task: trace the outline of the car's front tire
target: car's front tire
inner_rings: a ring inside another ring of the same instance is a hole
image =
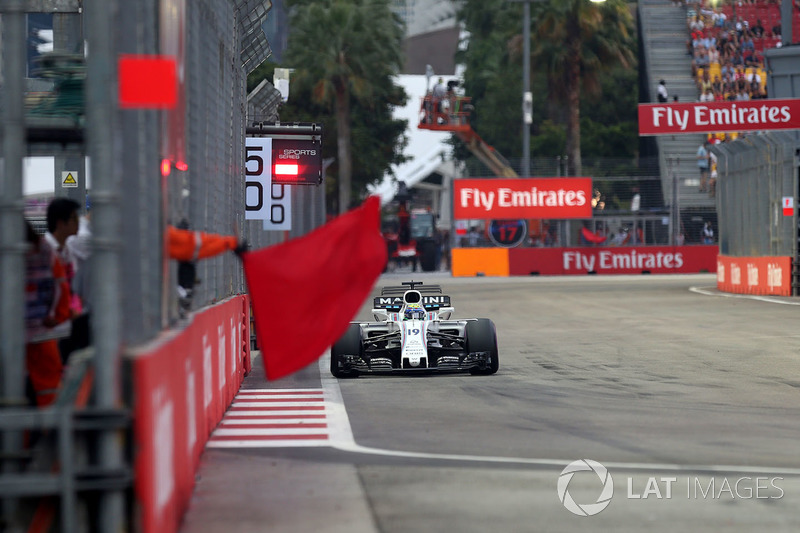
[[[357,324],[350,324],[347,330],[331,348],[331,358],[330,369],[333,376],[339,378],[350,378],[358,376],[358,370],[345,370],[340,367],[340,357],[343,355],[356,355],[361,356],[363,353],[363,345],[361,337],[361,327]]]
[[[496,373],[499,368],[499,353],[497,345],[496,330],[494,323],[490,319],[484,318],[480,318],[473,321],[469,321],[466,326],[465,330],[466,340],[466,348],[468,353],[481,352],[490,352],[489,361],[485,368],[474,368],[470,372],[475,375],[488,375]]]

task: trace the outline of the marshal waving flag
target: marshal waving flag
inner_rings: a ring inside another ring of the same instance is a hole
[[[757,99],[759,100],[665,104],[638,104],[639,136],[686,134],[691,133],[709,133],[800,129],[800,99]]]
[[[304,236],[281,244],[242,254],[245,274],[252,302],[256,332],[261,345],[267,379],[275,380],[293,373],[318,359],[343,333],[366,299],[387,261],[387,249],[380,233],[380,200],[373,195],[362,205]]]

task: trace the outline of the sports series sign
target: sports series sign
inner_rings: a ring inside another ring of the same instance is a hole
[[[642,104],[638,105],[639,134],[643,136],[680,134],[800,129],[800,99],[760,99],[749,101],[736,101],[693,103],[659,104]]]

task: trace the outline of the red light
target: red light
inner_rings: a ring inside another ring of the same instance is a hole
[[[184,171],[188,170],[188,164],[183,161],[179,161],[175,164],[175,168],[180,171]]]
[[[299,170],[297,163],[276,163],[274,170],[274,175],[279,176],[298,176]]]
[[[168,177],[171,171],[171,164],[170,160],[166,159],[163,159],[161,163],[161,173],[163,177]]]

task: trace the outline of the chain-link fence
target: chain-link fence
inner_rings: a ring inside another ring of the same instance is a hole
[[[585,157],[581,159],[582,176],[590,176],[598,178],[607,176],[616,177],[622,176],[641,177],[658,176],[660,172],[658,157],[641,157],[636,159],[619,157]],[[522,170],[523,158],[510,157],[505,160],[518,176],[541,177],[553,177],[566,176],[569,162],[568,155],[549,157],[532,157],[530,160],[529,173]],[[470,157],[465,161],[466,175],[474,177],[488,177],[496,175],[475,157]]]
[[[164,227],[184,222],[193,230],[229,235],[237,232],[257,248],[304,234],[324,222],[324,189],[320,187],[294,188],[291,201],[293,228],[288,232],[265,232],[259,224],[245,221],[244,154],[247,74],[265,59],[269,49],[260,26],[271,3],[267,0],[72,0],[60,2],[1,2],[3,95],[3,177],[0,181],[0,289],[2,303],[0,345],[0,399],[7,408],[25,406],[24,269],[22,159],[28,154],[90,158],[92,255],[89,260],[91,293],[92,355],[95,389],[89,404],[100,408],[108,422],[91,427],[97,442],[96,489],[102,492],[98,506],[98,530],[117,531],[125,519],[122,489],[128,481],[122,441],[114,432],[129,422],[112,418],[131,383],[120,356],[146,346],[169,327],[178,326],[177,263],[165,257]],[[85,105],[77,120],[55,124],[45,115],[35,124],[24,115],[25,85],[24,73],[26,9],[67,10],[80,18],[76,42],[88,42],[92,53],[86,56]],[[144,57],[162,55],[176,58],[179,101],[174,109],[123,109],[118,101],[118,62],[123,55]],[[246,290],[240,260],[230,253],[199,261],[191,309],[197,310]],[[42,492],[41,478],[19,475],[13,485],[4,480],[0,530],[7,526],[1,520],[15,515],[18,496]],[[5,459],[22,458],[22,426],[12,417],[0,417],[0,444]],[[60,486],[74,500],[74,479],[65,473]],[[19,470],[5,462],[2,474]],[[48,133],[31,141],[31,131]],[[61,439],[63,453],[70,441]]]
[[[244,216],[244,148],[247,102],[243,97],[247,72],[242,69],[242,57],[237,47],[237,26],[229,23],[233,19],[246,24],[246,8],[255,2],[208,0],[187,2],[186,49],[190,51],[186,56],[188,118],[186,123],[187,171],[173,171],[168,180],[167,194],[169,199],[168,222],[175,224],[185,219],[191,229],[223,234],[238,232],[255,249],[278,243],[307,233],[325,222],[323,186],[285,186],[290,197],[291,229],[285,232],[264,230],[262,221],[245,221]],[[197,277],[192,306],[198,308],[246,290],[238,259],[230,253],[198,262]],[[177,299],[173,289],[170,293],[170,315],[174,320]],[[269,101],[271,111],[278,107],[275,99]],[[174,288],[176,284],[173,274],[169,285]],[[258,62],[251,62],[250,67],[256,67]],[[266,111],[262,106],[256,112]]]
[[[713,150],[718,154],[718,179],[717,183],[720,254],[733,256],[786,256],[797,257],[798,228],[795,203],[798,196],[797,156],[800,143],[793,134],[781,132],[745,136],[733,142],[715,146]]]

